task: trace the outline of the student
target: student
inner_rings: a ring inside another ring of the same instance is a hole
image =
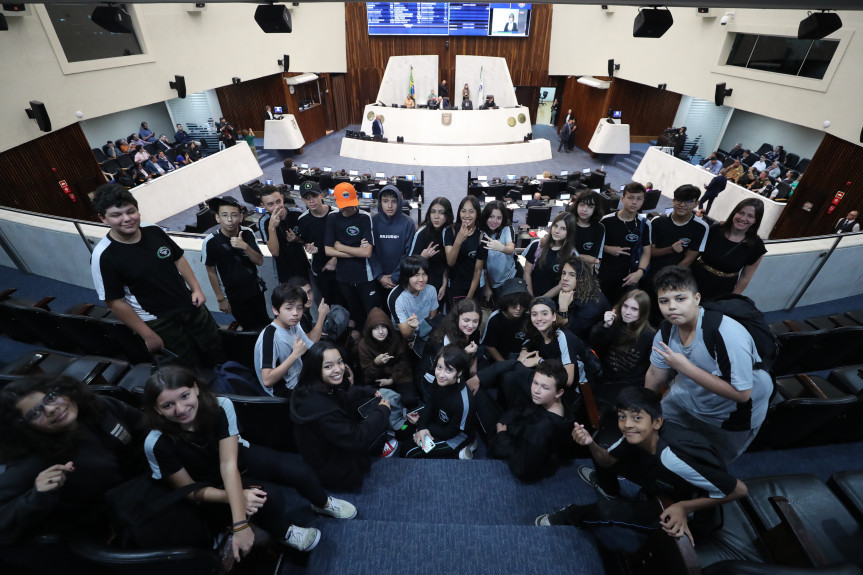
[[[407,344],[398,331],[394,329],[391,320],[381,308],[374,308],[368,315],[363,332],[363,336],[357,346],[357,350],[365,384],[378,388],[386,387],[400,394],[404,406],[411,409],[419,405],[412,375],[411,358]]]
[[[436,288],[438,302],[442,301],[446,293],[448,280],[448,266],[443,237],[444,233],[453,223],[453,212],[452,207],[448,199],[444,197],[437,197],[431,203],[421,226],[414,236],[410,249],[410,255],[420,255],[428,260],[429,264],[427,271],[429,275],[428,283]]]
[[[489,317],[485,325],[480,342],[486,349],[486,354],[491,360],[500,362],[509,359],[511,355],[516,355],[520,352],[525,335],[525,327],[527,320],[526,311],[531,299],[530,294],[527,290],[526,282],[521,278],[513,278],[504,283],[496,300],[497,308]]]
[[[309,262],[302,244],[298,243],[295,228],[299,214],[285,208],[283,192],[278,188],[271,185],[264,185],[259,194],[260,206],[267,211],[258,222],[261,238],[266,243],[274,261],[277,279],[281,284],[294,275],[309,276]]]
[[[575,246],[575,240],[576,218],[570,212],[561,212],[554,219],[548,234],[541,239],[534,240],[527,248],[524,253],[525,258],[524,275],[530,293],[535,297],[543,296],[552,297],[556,296],[560,289],[559,285],[561,272],[560,261],[573,254],[578,255]]]
[[[568,320],[567,329],[582,340],[586,341],[592,327],[610,307],[608,300],[602,293],[597,279],[593,272],[592,268],[578,257],[571,256],[560,261],[561,268],[560,291],[557,297],[558,315]]]
[[[505,281],[517,275],[516,261],[514,255],[515,249],[514,234],[505,204],[501,201],[494,201],[486,204],[479,218],[479,227],[482,234],[482,243],[487,251],[487,257],[485,265],[486,278],[484,291],[485,299],[497,298],[501,288]]]
[[[581,259],[589,265],[594,266],[599,263],[602,257],[605,238],[605,228],[601,222],[604,212],[603,198],[597,193],[592,191],[584,191],[578,195],[574,202],[567,207],[567,211],[576,215],[575,240],[575,247]]]
[[[259,335],[256,342],[254,355],[255,361],[255,370],[259,381],[269,395],[289,398],[297,384],[302,365],[302,356],[315,344],[299,325],[307,299],[306,292],[283,283],[274,289],[271,297],[274,320]]]
[[[144,387],[143,403],[145,416],[152,430],[145,441],[145,451],[154,479],[163,480],[176,489],[198,482],[210,483],[186,496],[195,502],[229,506],[232,527],[234,560],[239,561],[251,550],[255,537],[249,521],[263,528],[282,544],[300,551],[312,551],[322,535],[318,529],[297,527],[289,502],[291,487],[311,503],[312,511],[340,519],[350,519],[356,516],[356,508],[350,503],[328,496],[310,468],[293,456],[264,447],[252,445],[240,435],[236,412],[230,399],[216,396],[199,384],[194,373],[188,369],[168,366],[151,375]],[[223,521],[227,514],[219,512],[218,518]]]
[[[450,269],[448,290],[447,290],[449,309],[451,309],[463,298],[475,298],[480,292],[483,266],[487,256],[487,250],[481,243],[481,232],[476,224],[480,211],[479,201],[473,196],[466,196],[460,202],[456,221],[452,228],[447,228],[444,232],[444,241],[446,258]]]
[[[394,185],[386,185],[379,193],[379,210],[372,218],[374,234],[374,257],[376,268],[377,278],[386,293],[396,287],[399,282],[399,266],[402,258],[410,253],[410,247],[416,230],[416,226],[411,218],[403,213],[404,200],[400,191]]]
[[[583,527],[613,524],[650,529],[663,529],[669,536],[678,538],[686,535],[694,545],[693,531],[700,536],[721,525],[720,505],[743,497],[748,493],[745,484],[728,473],[711,443],[692,431],[664,423],[662,408],[658,396],[648,389],[635,387],[623,390],[617,398],[618,427],[623,436],[607,450],[595,443],[587,430],[576,422],[572,435],[575,442],[587,447],[598,467],[595,471],[583,465],[579,470],[579,476],[603,494],[595,504],[571,505],[556,512],[539,516],[535,525],[573,525]],[[632,500],[617,499],[619,491],[616,476],[621,475],[641,486],[645,496]],[[675,502],[663,510],[656,496],[667,496]]]
[[[318,313],[318,318],[316,322],[312,318],[311,310],[313,303],[312,287],[308,279],[301,276],[294,276],[286,282],[288,286],[299,289],[306,294],[306,299],[301,320],[299,325],[308,336],[312,342],[318,342],[323,332],[323,327],[330,310],[330,306],[323,299],[317,309]]]
[[[425,348],[422,359],[417,366],[417,374],[421,376],[426,373],[432,372],[434,368],[433,359],[441,348],[450,345],[455,345],[464,350],[470,357],[471,363],[468,376],[475,372],[477,358],[482,356],[479,344],[480,334],[479,329],[482,317],[482,309],[479,303],[472,299],[463,298],[432,333]],[[427,401],[431,391],[428,384],[431,380],[418,379],[422,401]]]
[[[585,370],[585,361],[588,351],[581,340],[565,329],[567,320],[557,315],[557,307],[553,300],[547,297],[537,297],[532,300],[528,309],[529,321],[525,330],[526,337],[514,369],[502,377],[499,393],[499,401],[507,409],[525,406],[530,400],[529,379],[524,376],[540,362],[551,359],[557,359],[561,361],[567,374],[567,395],[564,399],[564,405],[570,405],[575,397],[571,387],[588,379]]]
[[[605,312],[603,318],[594,325],[590,332],[589,341],[602,363],[602,375],[599,381],[592,382],[592,390],[597,401],[602,407],[611,407],[620,390],[627,386],[643,385],[645,375],[650,365],[651,350],[656,330],[652,328],[648,322],[650,313],[651,303],[649,295],[641,290],[633,290],[624,294],[613,309]]]
[[[494,458],[507,460],[510,470],[516,478],[526,481],[534,481],[553,474],[556,469],[554,458],[563,445],[567,445],[572,427],[572,420],[567,417],[561,400],[566,386],[566,372],[559,360],[548,360],[537,365],[532,376],[531,387],[531,403],[522,409],[515,409],[504,412],[484,390],[476,395],[477,413],[481,427],[486,435],[489,452]]]
[[[647,223],[637,214],[644,202],[645,189],[643,185],[633,182],[624,187],[621,203],[622,207],[619,211],[605,216],[601,221],[606,231],[603,260],[598,274],[602,291],[609,301],[617,301],[624,291],[636,288],[650,265],[651,259]]]
[[[399,285],[401,289],[391,292],[389,305],[395,322],[402,337],[409,342],[413,341],[422,322],[429,320],[437,315],[438,301],[436,288],[429,284],[429,263],[423,256],[411,255],[404,258],[400,264]]]
[[[731,317],[723,316],[715,340],[715,349],[711,350],[705,345],[702,328],[704,312],[699,306],[701,297],[689,268],[671,266],[659,271],[654,280],[660,308],[671,329],[668,344],[662,342],[662,333],[657,333],[644,386],[661,393],[675,371],[674,383],[663,399],[663,410],[667,419],[697,431],[717,446],[720,455],[727,464],[736,459],[754,439],[765,417],[773,385],[769,373],[753,367],[761,360],[752,338],[746,329]]]
[[[311,267],[311,280],[313,284],[313,288],[318,295],[315,299],[319,305],[322,299],[331,304],[341,302],[335,272],[338,259],[334,257],[327,257],[325,250],[326,221],[329,214],[336,211],[335,208],[324,203],[319,185],[315,181],[307,180],[300,185],[301,198],[307,209],[299,217],[296,224],[297,233],[305,245],[306,251],[312,254]]]
[[[206,267],[209,280],[222,312],[232,314],[246,331],[261,331],[270,321],[264,296],[265,286],[257,271],[257,267],[262,265],[264,260],[251,229],[241,226],[242,216],[239,202],[230,195],[220,198],[213,198],[209,203],[211,209],[216,212],[216,220],[220,228],[203,240],[201,251],[202,260]]]
[[[688,268],[705,249],[708,229],[707,224],[693,214],[699,195],[698,187],[686,183],[674,190],[673,213],[655,218],[648,223],[650,251],[650,266],[641,283],[655,302],[653,287],[653,278],[658,271],[667,266],[680,265]],[[661,318],[658,308],[654,308],[652,322],[658,324]]]
[[[379,287],[374,278],[371,259],[374,245],[374,236],[371,215],[358,209],[359,203],[355,188],[346,181],[337,185],[334,191],[335,202],[340,211],[328,214],[325,236],[325,256],[338,258],[337,269],[337,282],[342,298],[356,327],[364,324],[365,317],[372,309],[380,304]]]
[[[431,392],[424,409],[408,414],[408,421],[415,426],[417,431],[412,435],[414,445],[404,455],[409,458],[456,458],[470,460],[476,447],[473,438],[474,411],[473,396],[464,383],[470,364],[470,359],[467,353],[457,345],[447,345],[438,352],[434,359],[432,373],[425,374],[424,379],[430,386]],[[432,444],[432,448],[426,452],[423,445],[427,437]]]
[[[95,395],[87,386],[68,376],[56,375],[40,375],[9,382],[0,391],[0,459],[4,464],[0,480],[0,555],[9,560],[26,548],[39,553],[25,542],[41,533],[72,537],[84,535],[97,539],[110,533],[103,496],[105,491],[129,479],[138,471],[136,463],[146,430],[140,412],[113,398]],[[32,554],[19,572],[29,572],[37,558]]]
[[[206,299],[182,250],[162,229],[154,225],[141,226],[137,201],[128,190],[117,184],[105,184],[97,189],[92,205],[102,222],[110,226],[110,231],[96,246],[91,256],[91,272],[98,296],[119,319],[142,338],[148,350],[163,360],[171,359],[191,367],[209,367],[222,362],[224,357],[217,324],[205,306]]]
[[[360,488],[365,475],[369,472],[372,457],[387,457],[395,453],[399,443],[384,433],[389,429],[390,406],[388,401],[380,397],[380,392],[371,387],[353,385],[350,370],[344,362],[341,350],[334,343],[323,341],[311,349],[303,368],[299,385],[291,401],[291,414],[297,446],[305,462],[313,469],[324,486],[333,489],[346,490]],[[365,405],[362,415],[359,409]]]

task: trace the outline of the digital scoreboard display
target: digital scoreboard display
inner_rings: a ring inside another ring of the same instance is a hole
[[[397,2],[367,2],[368,35],[472,36],[524,37],[528,35],[530,22],[531,4],[517,3],[497,3]]]

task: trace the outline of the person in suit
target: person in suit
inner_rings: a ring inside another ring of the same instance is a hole
[[[541,207],[545,205],[542,199],[541,192],[537,192],[533,194],[533,199],[527,201],[525,208],[530,209],[528,208],[535,207]]]
[[[557,151],[559,152],[566,148],[564,151],[569,154],[568,144],[569,138],[571,134],[571,121],[566,121],[563,125],[559,133],[559,146]]]
[[[440,106],[440,100],[432,90],[428,98],[427,103],[429,109],[438,109]]]
[[[838,221],[834,229],[836,233],[840,233],[859,232],[861,228],[859,223],[857,220],[858,214],[858,210],[852,210],[843,218]]]
[[[448,88],[446,80],[442,80],[439,86],[439,92],[438,92],[441,98],[448,98],[449,94],[448,93]]]
[[[266,106],[265,116],[265,120],[272,120],[276,119],[274,115],[270,106]]]
[[[567,144],[567,151],[571,151],[575,145],[575,136],[577,128],[577,119],[574,115],[569,119],[570,131],[569,138]]]
[[[518,32],[518,25],[515,19],[515,14],[511,12],[508,17],[508,20],[504,27],[503,32]]]
[[[469,99],[464,99],[461,106],[463,110],[471,110],[473,109],[473,105],[472,101],[468,98]]]
[[[372,129],[373,137],[378,138],[383,138],[383,129],[382,116],[378,114],[372,124]]]

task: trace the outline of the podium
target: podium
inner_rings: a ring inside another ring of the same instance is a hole
[[[263,149],[276,149],[293,150],[302,148],[305,143],[304,138],[294,116],[289,114],[282,115],[282,120],[265,120]]]
[[[593,152],[601,154],[630,154],[630,126],[627,124],[622,124],[610,123],[607,119],[603,118],[599,122],[587,147]]]

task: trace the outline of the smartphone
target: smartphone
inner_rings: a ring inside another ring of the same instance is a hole
[[[417,414],[422,410],[423,410],[425,406],[423,405],[424,406],[420,406],[415,409],[407,414],[408,416]]]
[[[180,357],[178,355],[167,348],[163,347],[160,351],[162,353],[172,358],[172,359],[176,359]]]
[[[361,416],[365,419],[371,414],[371,410],[380,404],[382,398],[376,396],[366,402],[358,407],[358,411]]]

